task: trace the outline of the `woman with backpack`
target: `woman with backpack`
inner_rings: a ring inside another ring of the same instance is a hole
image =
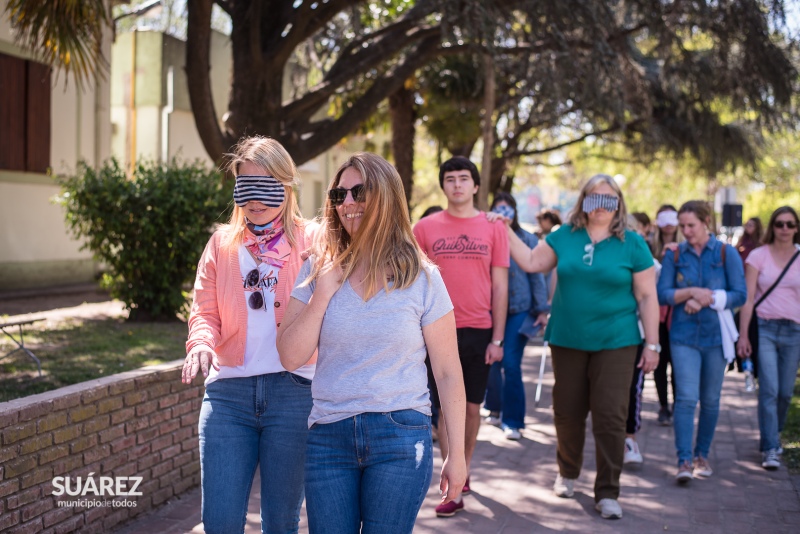
[[[679,227],[686,241],[673,252],[664,255],[661,274],[657,283],[659,303],[674,306],[670,337],[673,369],[677,386],[674,415],[675,440],[678,459],[677,481],[683,484],[695,477],[708,477],[713,473],[708,458],[719,414],[720,396],[725,369],[735,356],[736,331],[731,310],[745,303],[746,291],[741,258],[733,247],[718,241],[710,231],[711,211],[704,201],[689,201],[681,206],[678,212]],[[696,441],[693,449],[694,415],[699,401],[700,407]]]

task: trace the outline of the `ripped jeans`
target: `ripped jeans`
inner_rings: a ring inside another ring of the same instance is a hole
[[[340,534],[392,534],[411,533],[418,513],[429,487],[432,475],[433,457],[429,416],[411,409],[384,413],[363,413],[334,423],[316,424],[309,430],[306,458],[305,486],[310,534]]]

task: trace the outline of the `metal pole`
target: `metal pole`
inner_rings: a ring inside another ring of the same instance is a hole
[[[535,395],[535,407],[538,407],[540,401],[543,383],[543,379],[546,367],[547,354],[549,345],[547,341],[544,341],[542,355],[540,363],[539,373],[538,378]]]

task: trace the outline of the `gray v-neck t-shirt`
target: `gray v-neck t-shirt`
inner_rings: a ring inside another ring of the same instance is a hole
[[[430,263],[423,263],[423,269],[415,282],[406,289],[387,292],[383,289],[365,303],[346,280],[331,299],[325,313],[320,333],[318,359],[315,376],[312,383],[313,406],[307,425],[331,423],[363,413],[411,409],[431,415],[425,362],[426,348],[421,329],[452,311],[453,306],[438,269]],[[310,274],[312,258],[303,264],[291,296],[307,304],[315,290],[315,282],[299,287]]]

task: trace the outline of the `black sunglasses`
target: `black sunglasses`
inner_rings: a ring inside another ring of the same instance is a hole
[[[365,198],[365,189],[364,184],[358,184],[349,189],[347,189],[340,187],[334,188],[328,191],[329,198],[333,206],[338,206],[344,203],[348,192],[351,192],[354,202],[363,202]]]
[[[256,310],[265,308],[265,300],[263,294],[263,288],[259,288],[260,277],[260,273],[258,269],[252,269],[246,276],[243,284],[245,289],[259,289],[251,294],[248,300],[248,304],[250,308]]]
[[[775,221],[773,224],[774,227],[780,229],[786,228],[791,229],[796,229],[798,225],[794,222],[790,221]]]

